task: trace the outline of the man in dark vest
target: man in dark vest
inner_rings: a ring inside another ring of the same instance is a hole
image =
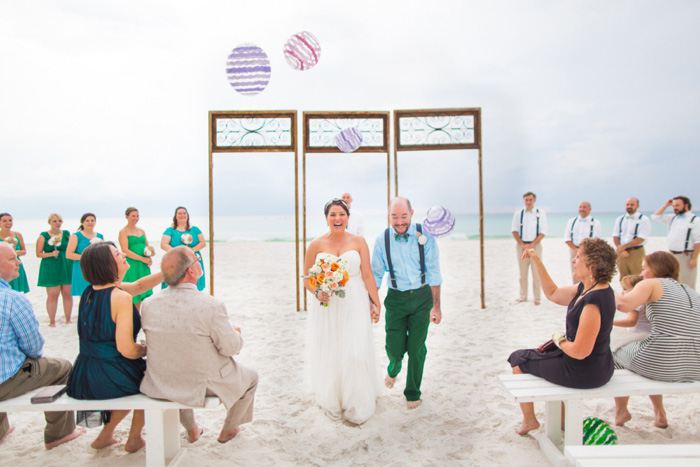
[[[429,323],[439,324],[441,320],[440,299],[440,287],[442,280],[439,268],[439,252],[434,238],[424,232],[421,225],[411,223],[413,212],[409,199],[397,197],[390,204],[389,222],[391,226],[376,238],[371,265],[376,284],[379,289],[385,273],[389,272],[388,289],[384,303],[385,309],[386,350],[389,361],[385,383],[388,388],[392,388],[396,378],[401,370],[404,354],[408,353],[407,375],[404,393],[409,410],[415,408],[420,404],[422,375],[427,351],[425,343],[428,332]]]

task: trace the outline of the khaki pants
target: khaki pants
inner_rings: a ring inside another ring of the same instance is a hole
[[[619,274],[619,280],[628,275],[640,275],[642,270],[641,264],[645,254],[645,249],[643,248],[631,249],[626,250],[629,255],[628,257],[624,257],[618,256],[617,263]]]
[[[519,288],[520,300],[527,300],[528,276],[528,269],[532,269],[533,294],[534,300],[538,302],[541,300],[541,291],[539,278],[535,267],[530,258],[521,259],[523,252],[522,248],[516,242],[516,256],[519,268]],[[538,256],[542,259],[542,247],[539,242],[534,248]]]
[[[258,376],[256,371],[237,364],[238,371],[246,371],[246,379],[250,381],[250,385],[247,390],[239,400],[229,408],[223,425],[222,430],[229,431],[245,423],[252,421],[254,398],[258,382]],[[182,426],[187,430],[193,429],[196,423],[193,409],[180,409],[179,413]],[[218,395],[208,389],[205,396],[216,396]]]
[[[37,359],[27,358],[17,373],[9,379],[0,385],[0,401],[8,400],[44,386],[66,384],[71,368],[70,362],[60,359],[41,357]],[[73,432],[75,428],[74,412],[45,412],[46,426],[44,432],[44,442],[47,444],[57,441]],[[7,414],[3,412],[0,416],[0,439],[5,436],[9,428]]]
[[[679,273],[679,282],[687,285],[694,289],[696,284],[697,274],[697,267],[692,269],[688,265],[689,261],[691,257],[692,253],[679,253],[674,255],[679,263],[680,268]]]

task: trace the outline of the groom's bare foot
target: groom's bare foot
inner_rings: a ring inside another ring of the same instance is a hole
[[[81,427],[77,427],[74,431],[60,439],[51,443],[46,443],[44,447],[48,450],[72,440],[80,436],[86,432],[86,429]]]
[[[410,409],[414,409],[421,405],[421,400],[417,400],[415,401],[407,401],[407,408]]]
[[[240,426],[230,430],[222,430],[217,440],[218,440],[219,443],[225,443],[232,439],[239,433],[245,429],[244,427]]]
[[[616,413],[615,418],[615,422],[614,422],[616,426],[622,426],[632,418],[631,413],[627,410],[626,410]]]
[[[203,432],[203,428],[199,425],[195,425],[192,429],[186,431],[186,434],[188,442],[193,443],[197,441]]]
[[[389,389],[393,388],[396,379],[395,377],[393,378],[388,375],[385,378],[385,386]]]

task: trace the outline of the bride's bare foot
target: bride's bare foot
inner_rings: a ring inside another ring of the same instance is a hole
[[[410,409],[414,409],[421,405],[421,400],[417,400],[415,401],[407,401],[407,408]]]
[[[86,429],[81,427],[77,427],[74,431],[60,439],[51,443],[45,444],[45,448],[48,450],[65,443],[74,439],[80,436],[86,432]]]
[[[89,445],[94,449],[98,450],[113,445],[117,444],[122,441],[112,436],[106,436],[98,435],[98,437]]]
[[[188,442],[193,443],[197,441],[203,432],[203,428],[198,425],[196,425],[191,429],[186,431],[186,435]]]
[[[245,428],[240,426],[228,431],[223,430],[221,431],[219,436],[217,440],[218,440],[219,443],[225,443],[232,439],[239,433],[245,429]]]
[[[124,448],[126,452],[132,453],[136,452],[144,447],[146,443],[142,437],[138,435],[138,437],[132,440],[131,438],[127,440]]]
[[[385,378],[384,383],[385,381],[385,386],[389,389],[393,388],[396,378],[393,378],[388,375]]]
[[[516,433],[517,433],[522,436],[535,429],[539,428],[540,426],[539,422],[536,420],[532,421],[523,421],[519,429],[516,429]]]
[[[625,410],[620,412],[616,412],[615,417],[615,422],[614,422],[616,426],[622,426],[632,418],[632,417],[628,410]]]

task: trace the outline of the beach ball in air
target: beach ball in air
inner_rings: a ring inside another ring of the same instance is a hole
[[[429,209],[422,223],[427,232],[434,237],[438,238],[450,235],[455,225],[455,219],[449,210],[441,206],[436,205]]]
[[[307,70],[315,66],[319,61],[321,53],[320,43],[314,35],[307,31],[302,31],[291,36],[284,45],[284,55],[289,66],[296,70]]]
[[[239,93],[245,95],[255,95],[263,91],[269,83],[271,72],[270,62],[266,53],[259,47],[253,44],[243,44],[233,49],[227,58],[226,67],[226,72],[230,85]]]
[[[349,153],[354,151],[359,148],[362,142],[363,138],[360,132],[356,128],[352,127],[343,130],[336,135],[335,141],[336,145],[342,152]]]

